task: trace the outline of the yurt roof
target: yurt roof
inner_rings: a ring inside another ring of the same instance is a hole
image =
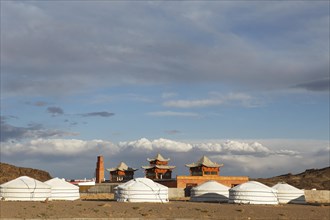
[[[250,191],[267,192],[276,192],[276,189],[274,189],[263,184],[259,182],[255,181],[248,181],[248,182],[238,185],[230,189],[230,191]]]
[[[50,187],[49,185],[37,180],[27,176],[22,176],[8,182],[2,184],[1,187],[2,188],[40,188],[38,189],[43,188],[50,189]]]
[[[217,182],[218,181],[211,180],[206,182],[205,182],[200,185],[197,186],[192,189],[195,190],[225,190],[225,191],[230,189],[230,187],[229,187]]]
[[[66,180],[60,179],[56,177],[57,178],[54,178],[44,182],[45,183],[49,185],[54,189],[79,189],[79,187],[65,181]]]
[[[118,186],[118,189],[128,189],[126,190],[133,189],[140,189],[151,190],[165,189],[169,188],[163,185],[159,184],[148,178],[136,178],[129,181]]]
[[[283,191],[298,192],[302,192],[302,190],[295,187],[286,183],[277,183],[277,184],[272,187],[272,188],[277,190],[279,191]]]

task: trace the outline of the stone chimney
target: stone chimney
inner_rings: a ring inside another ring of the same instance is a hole
[[[96,181],[94,182],[98,183],[102,183],[100,182],[104,181],[104,167],[103,156],[99,156],[97,157],[96,170]]]

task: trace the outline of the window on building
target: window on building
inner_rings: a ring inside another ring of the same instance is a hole
[[[148,172],[147,174],[146,172],[146,177],[151,178],[155,178],[155,173],[152,173]]]
[[[202,171],[195,170],[193,171],[192,172],[192,176],[202,176]]]
[[[163,178],[170,178],[171,177],[171,173],[170,172],[166,172],[163,176]]]

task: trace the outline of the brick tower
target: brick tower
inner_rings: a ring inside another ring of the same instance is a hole
[[[104,179],[104,167],[103,156],[99,156],[97,157],[96,170],[96,180],[95,182],[97,183],[101,183]]]

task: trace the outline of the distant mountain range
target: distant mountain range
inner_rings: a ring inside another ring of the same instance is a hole
[[[330,190],[330,167],[324,167],[326,168],[318,169],[308,169],[302,173],[296,174],[295,175],[290,173],[283,175],[273,177],[269,178],[262,178],[252,179],[254,180],[265,184],[269,186],[273,186],[279,182],[285,182],[296,187],[300,189],[312,189],[314,188],[318,190]]]
[[[292,174],[290,173],[282,175],[269,178],[262,178],[250,179],[253,180],[258,181],[265,184],[269,186],[273,186],[279,182],[285,182],[298,188],[303,189],[311,189],[315,188],[319,190],[330,190],[330,167],[319,169],[309,169],[301,173],[297,174]],[[36,179],[41,181],[45,181],[51,179],[51,175],[47,172],[42,170],[29,168],[19,167],[12,165],[4,163],[0,163],[0,184],[7,182],[16,178],[20,176],[29,176]]]

